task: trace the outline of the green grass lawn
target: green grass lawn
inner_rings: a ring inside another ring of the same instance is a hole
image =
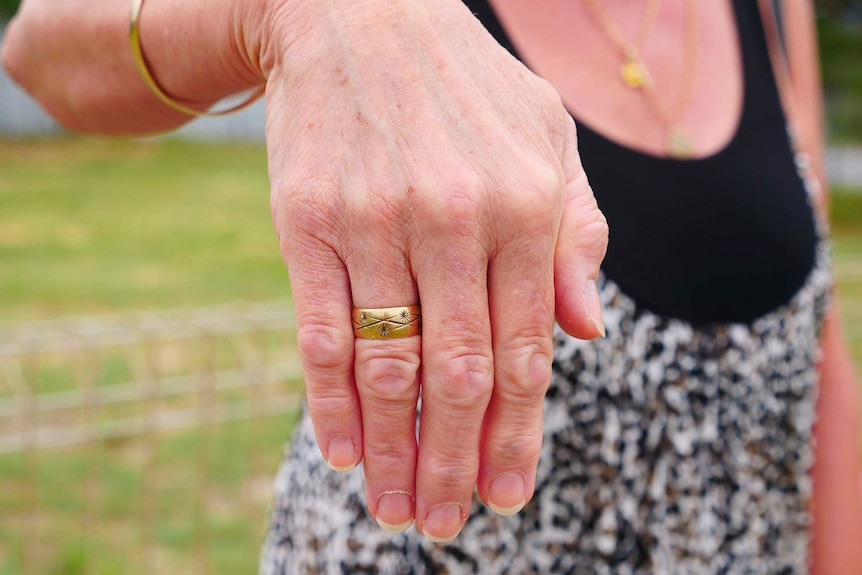
[[[133,308],[156,308],[217,303],[238,299],[262,300],[288,296],[288,276],[281,261],[269,214],[269,196],[265,151],[262,146],[212,146],[171,141],[116,141],[69,138],[53,140],[0,141],[0,320],[51,317],[67,313],[94,313]]]
[[[280,299],[289,295],[288,275],[280,259],[270,219],[265,148],[261,145],[223,145],[192,143],[173,140],[129,141],[71,138],[37,140],[0,140],[0,321],[41,319],[67,314],[98,313],[132,309],[217,304],[228,301]],[[862,195],[836,189],[833,193],[833,215],[839,270],[862,258]]]
[[[205,145],[166,140],[140,142],[70,138],[50,140],[0,141],[0,322],[131,310],[283,298],[289,295],[288,281],[270,222],[265,150],[259,145]],[[225,424],[151,439],[121,441],[40,453],[36,466],[24,456],[0,456],[0,575],[25,574],[20,542],[26,526],[38,525],[39,573],[62,575],[151,573],[155,564],[161,573],[194,573],[206,556],[212,574],[254,573],[273,473],[295,416]],[[833,202],[836,262],[844,301],[842,308],[856,361],[862,364],[862,195],[837,190]],[[208,475],[205,497],[200,494],[200,469]],[[40,511],[35,519],[27,514],[36,500]],[[126,377],[118,367],[117,380]]]
[[[820,46],[822,75],[826,97],[827,123],[830,139],[836,143],[862,144],[862,64],[862,23],[832,19],[819,19],[818,31]]]
[[[841,297],[841,313],[845,330],[857,368],[862,366],[862,193],[858,190],[852,193],[848,190],[835,190],[832,194],[832,213],[836,275],[838,279],[838,290]],[[862,377],[862,369],[858,371]]]
[[[220,424],[211,431],[202,429],[155,438],[134,439],[42,452],[35,467],[30,467],[25,456],[0,456],[0,575],[44,574],[49,575],[123,575],[165,573],[236,575],[255,573],[271,495],[272,479],[295,416]],[[31,537],[30,546],[35,552],[26,570],[21,537]],[[209,563],[204,572],[202,562]]]
[[[265,149],[261,146],[214,146],[159,140],[141,142],[70,138],[51,140],[0,141],[0,322],[131,310],[197,306],[243,300],[285,299],[289,294],[288,281],[270,221]],[[296,415],[220,424],[213,428],[40,452],[35,462],[23,456],[0,456],[0,575],[35,573],[54,575],[177,573],[254,574],[271,492],[271,482]],[[26,569],[22,534],[35,538],[36,557]],[[38,387],[68,387],[66,373],[50,374]],[[107,381],[128,379],[127,371],[106,374]]]

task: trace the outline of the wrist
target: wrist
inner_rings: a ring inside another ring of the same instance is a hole
[[[301,0],[257,0],[242,4],[237,21],[240,41],[238,45],[242,51],[243,57],[249,69],[262,78],[268,78],[272,70],[280,61],[287,38],[296,37],[285,28],[295,27],[300,30],[301,26],[295,21],[299,18]]]
[[[269,56],[275,52],[271,48],[273,44],[275,22],[282,21],[284,12],[290,12],[292,6],[301,3],[300,0],[252,0],[234,4],[231,27],[234,31],[233,36],[234,42],[233,51],[237,62],[241,63],[244,70],[242,75],[259,83],[265,82],[272,67]]]
[[[226,0],[216,2],[208,1],[205,6],[200,2],[175,3],[162,0],[145,0],[140,19],[140,40],[148,66],[157,84],[174,100],[181,104],[197,109],[206,109],[222,98],[262,84],[265,80],[249,47],[253,44],[254,37],[246,34],[251,28],[256,5],[263,4],[264,0],[241,2]]]
[[[397,47],[386,42],[388,37],[398,37],[418,22],[427,27],[437,27],[429,19],[439,17],[446,6],[455,6],[466,12],[461,0],[334,0],[327,2],[316,0],[260,0],[246,14],[246,21],[252,23],[244,32],[259,42],[256,68],[263,77],[268,78],[274,69],[287,67],[308,70],[329,62],[332,57],[339,57],[338,51],[355,49],[357,44],[365,44],[359,55],[372,51],[397,51]]]

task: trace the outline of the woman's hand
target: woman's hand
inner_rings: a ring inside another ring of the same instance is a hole
[[[554,311],[563,328],[578,337],[593,338],[604,330],[595,282],[606,247],[607,228],[580,165],[573,124],[555,91],[502,49],[458,0],[336,0],[281,3],[261,57],[267,76],[267,129],[274,223],[289,271],[297,312],[299,346],[305,363],[308,404],[321,450],[334,469],[351,469],[364,459],[368,508],[385,528],[404,530],[415,518],[419,530],[436,541],[454,539],[465,522],[474,486],[483,500],[501,514],[515,514],[531,498],[541,442],[543,398],[551,377]],[[353,340],[351,307],[384,308],[422,303],[423,336],[389,340]],[[422,407],[418,446],[414,424],[421,385]]]
[[[334,468],[351,468],[364,459],[369,510],[385,527],[403,529],[416,517],[419,530],[440,541],[456,536],[465,519],[475,485],[484,501],[503,514],[516,513],[531,497],[542,434],[543,397],[550,380],[554,314],[566,332],[589,339],[604,330],[594,281],[606,247],[607,231],[578,160],[574,126],[555,91],[505,52],[458,0],[146,0],[141,17],[141,37],[145,56],[159,84],[177,100],[202,109],[227,94],[267,81],[267,128],[274,222],[291,277],[307,379],[308,401],[321,450]],[[8,71],[58,119],[72,129],[113,134],[153,131],[176,126],[190,119],[162,105],[139,78],[128,47],[128,0],[26,0],[7,33],[2,56]],[[424,336],[392,340],[353,340],[351,307],[391,307],[422,304]],[[423,399],[420,437],[416,441],[415,416],[421,384]]]

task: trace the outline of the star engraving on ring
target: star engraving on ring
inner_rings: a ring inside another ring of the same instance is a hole
[[[411,314],[409,310],[406,309],[402,309],[400,313],[400,318],[402,322],[409,323],[409,322],[411,318]]]
[[[391,329],[390,324],[386,323],[382,323],[378,328],[378,331],[379,335],[384,337],[389,335]]]
[[[360,323],[361,324],[365,324],[368,318],[368,317],[367,313],[363,311],[364,312],[360,312],[358,319]]]

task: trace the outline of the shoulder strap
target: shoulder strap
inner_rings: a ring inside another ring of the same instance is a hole
[[[780,98],[788,123],[789,135],[803,179],[819,215],[819,223],[824,223],[825,205],[822,187],[816,172],[813,168],[810,151],[805,149],[802,140],[798,120],[799,109],[792,86],[791,67],[786,44],[786,28],[782,23],[782,0],[760,0],[761,12],[763,16],[764,30]]]
[[[786,51],[786,40],[783,13],[783,7],[782,0],[772,0],[773,12],[778,35],[778,39],[783,51]]]

